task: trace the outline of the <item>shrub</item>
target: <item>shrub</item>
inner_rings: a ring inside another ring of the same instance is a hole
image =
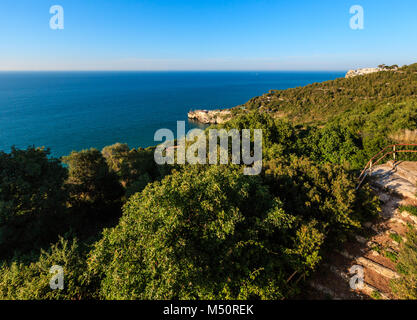
[[[397,258],[397,269],[401,276],[400,278],[393,281],[392,284],[393,291],[398,299],[417,299],[417,233],[415,230],[411,230],[407,235],[407,240],[404,244]]]
[[[55,232],[55,227],[51,221],[58,221],[67,201],[67,193],[63,186],[67,175],[67,170],[62,167],[59,159],[48,158],[49,150],[31,147],[25,150],[18,150],[13,147],[9,154],[0,151],[0,256],[12,254],[13,250],[28,250],[38,245],[46,243]]]
[[[312,224],[298,228],[297,219],[283,211],[281,202],[272,198],[257,176],[243,176],[239,169],[222,166],[201,167],[192,166],[180,172],[176,171],[159,182],[150,183],[143,191],[131,197],[124,207],[124,214],[117,227],[105,231],[103,237],[96,245],[89,258],[89,267],[92,273],[101,280],[101,296],[108,299],[232,299],[262,298],[267,299],[278,298],[288,295],[291,290],[285,280],[293,270],[290,263],[297,259],[303,266],[310,267],[315,264],[315,248],[322,240]]]
[[[359,192],[355,190],[356,185],[352,176],[340,165],[325,164],[319,165],[306,158],[300,158],[293,156],[289,158],[272,160],[266,163],[264,176],[273,194],[278,196],[283,200],[285,210],[308,221],[317,220],[320,224],[320,230],[333,240],[337,239],[344,240],[347,233],[359,229],[363,221],[372,217],[378,212],[377,198],[370,196],[369,191],[365,189]],[[363,198],[367,198],[369,202],[362,202]]]
[[[69,166],[69,175],[67,183],[70,193],[72,205],[90,204],[102,206],[106,203],[119,200],[123,193],[123,190],[116,175],[110,171],[105,159],[101,153],[95,149],[91,149],[78,152],[73,151],[69,156],[63,157],[63,161]]]
[[[3,263],[0,268],[0,299],[26,300],[29,299],[65,299],[69,300],[89,298],[91,290],[88,286],[87,277],[85,273],[86,267],[85,259],[80,248],[77,240],[70,242],[61,238],[58,243],[52,245],[48,251],[42,251],[38,261],[27,264],[21,262]],[[64,290],[58,289],[52,290],[50,286],[50,282],[53,275],[49,271],[54,264],[63,267],[64,275]]]

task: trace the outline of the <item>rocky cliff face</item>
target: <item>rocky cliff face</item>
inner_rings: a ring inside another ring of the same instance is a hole
[[[352,78],[352,77],[364,75],[378,72],[385,71],[398,71],[398,66],[395,65],[390,67],[388,66],[379,67],[375,68],[364,68],[353,70],[349,70],[346,75],[345,77],[348,78]]]
[[[347,78],[351,78],[357,76],[369,74],[378,72],[383,71],[387,71],[387,70],[380,68],[364,68],[360,69],[354,70],[349,70],[346,75],[345,77]]]
[[[205,124],[220,124],[225,122],[231,119],[231,111],[229,110],[196,110],[188,112],[188,118]]]

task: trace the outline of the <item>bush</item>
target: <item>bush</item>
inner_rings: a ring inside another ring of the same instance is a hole
[[[362,222],[374,216],[378,211],[377,199],[370,196],[369,191],[365,189],[359,192],[355,191],[356,185],[351,174],[340,165],[324,164],[317,164],[307,158],[299,158],[293,155],[290,159],[282,158],[266,162],[264,176],[273,194],[280,197],[284,204],[284,210],[309,221],[315,220],[319,222],[320,229],[329,239],[330,244],[336,239],[344,240],[347,233],[357,230],[361,227]],[[367,203],[363,198],[370,199]]]
[[[50,153],[48,149],[36,149],[31,147],[26,150],[18,150],[13,147],[9,154],[0,151],[0,256],[11,254],[15,249],[27,250],[48,241],[56,229],[50,222],[59,220],[60,216],[64,209],[67,198],[67,193],[63,186],[65,180],[67,176],[67,170],[62,167],[59,160],[47,157]]]
[[[176,171],[161,182],[150,183],[143,192],[131,197],[124,207],[124,214],[117,227],[106,231],[91,253],[89,266],[92,273],[101,280],[101,297],[109,299],[217,299],[278,298],[288,295],[291,290],[285,280],[293,270],[291,262],[298,260],[309,266],[309,253],[313,256],[315,247],[321,240],[312,225],[300,228],[297,235],[297,219],[283,211],[281,201],[273,199],[258,177],[242,175],[239,169],[221,166],[206,167],[192,166],[180,172]],[[301,245],[299,239],[305,239],[306,245]],[[281,243],[273,242],[280,237]],[[315,239],[311,244],[308,239]]]
[[[85,273],[86,267],[85,259],[80,248],[77,240],[70,242],[61,238],[59,242],[55,244],[47,251],[42,251],[38,261],[27,264],[20,262],[13,262],[9,264],[3,263],[0,268],[0,299],[14,300],[51,299],[58,299],[77,300],[91,297],[90,292],[92,292],[88,285],[88,278]],[[58,289],[52,290],[50,286],[50,282],[53,276],[50,272],[51,267],[55,265],[63,266],[64,276],[64,290]]]
[[[91,149],[78,152],[73,151],[69,156],[63,157],[63,161],[69,166],[69,175],[67,183],[70,194],[72,205],[78,206],[88,204],[95,206],[103,206],[107,203],[110,203],[119,200],[123,194],[123,189],[118,180],[116,174],[110,171],[105,159],[101,153],[95,149]]]

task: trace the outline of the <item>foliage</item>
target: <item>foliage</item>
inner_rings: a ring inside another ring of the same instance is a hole
[[[250,112],[246,114],[238,116],[232,119],[224,124],[216,127],[228,130],[237,129],[240,133],[242,129],[262,129],[263,133],[262,135],[263,139],[263,148],[266,150],[272,147],[278,148],[283,152],[288,153],[293,152],[297,139],[296,130],[292,124],[285,120],[281,119],[273,119],[270,115],[257,112]],[[211,129],[214,127],[210,127],[207,129]]]
[[[152,181],[157,180],[170,173],[170,169],[165,166],[158,166],[154,160],[154,147],[133,149],[131,149],[125,144],[117,143],[113,145],[104,147],[102,153],[109,167],[110,171],[115,173],[119,178],[119,180],[126,189],[126,198],[130,197],[131,195],[144,189],[147,184]]]
[[[340,164],[349,163],[351,167],[356,168],[362,166],[367,160],[362,144],[362,140],[359,134],[355,133],[352,128],[335,123],[330,123],[323,128],[311,127],[309,128],[303,142],[304,142],[305,146],[303,154],[318,162],[325,163],[331,163]]]
[[[66,170],[60,166],[59,160],[55,159],[48,159],[49,150],[31,148],[24,150],[18,150],[13,148],[9,154],[0,151],[0,223],[3,224],[17,217],[21,216],[38,215],[46,211],[59,211],[65,196],[62,186],[63,182],[66,177]]]
[[[382,296],[380,292],[376,290],[373,290],[371,294],[371,297],[375,300],[381,300],[382,298]]]
[[[404,212],[404,211],[409,213],[415,216],[417,216],[417,207],[410,205],[403,205],[399,207],[399,211],[400,213]]]
[[[58,243],[52,245],[48,251],[42,251],[38,261],[26,265],[23,263],[15,261],[9,264],[3,263],[0,268],[0,299],[14,300],[51,299],[64,299],[69,300],[89,298],[89,289],[87,283],[87,278],[85,273],[86,267],[85,258],[82,254],[83,250],[80,247],[77,240],[70,242],[61,238]],[[64,274],[64,289],[58,289],[52,290],[50,287],[50,281],[53,275],[50,272],[50,268],[55,265],[62,266]]]
[[[48,158],[49,150],[30,147],[25,150],[18,150],[13,147],[9,154],[0,151],[0,255],[9,254],[17,249],[21,249],[45,243],[55,227],[49,223],[52,221],[57,221],[65,206],[67,195],[63,185],[67,175],[66,171],[60,164],[60,160]]]
[[[398,234],[394,233],[391,233],[390,236],[390,238],[398,243],[401,243],[402,241],[402,237]]]
[[[73,151],[69,156],[63,157],[63,162],[67,164],[69,168],[69,175],[67,183],[70,194],[71,203],[74,205],[86,204],[101,205],[120,199],[123,193],[123,190],[116,175],[110,171],[105,159],[101,153],[97,150],[93,149],[77,152]]]
[[[338,238],[344,239],[346,232],[359,229],[363,221],[373,216],[378,210],[377,200],[371,197],[366,189],[361,191],[368,194],[364,197],[372,200],[367,203],[362,201],[361,193],[355,191],[355,183],[350,175],[342,166],[326,164],[319,165],[306,158],[300,158],[293,156],[289,159],[282,158],[270,161],[265,164],[265,179],[274,195],[278,196],[283,200],[286,211],[310,221],[316,221],[320,222],[322,232],[334,240]]]
[[[92,252],[89,265],[92,271],[102,278],[101,293],[103,297],[113,299],[154,299],[237,298],[255,291],[262,296],[282,296],[283,276],[279,268],[283,262],[262,243],[255,226],[263,220],[272,200],[267,190],[259,184],[259,177],[244,176],[235,169],[219,166],[206,168],[194,166],[181,172],[176,171],[161,182],[155,182],[146,187],[144,191],[131,197],[124,208],[124,214],[118,226],[111,230],[107,230]],[[266,283],[267,278],[278,285],[265,291],[259,283]],[[239,291],[243,282],[246,286],[245,293]]]
[[[384,72],[380,72],[352,78],[341,78],[331,81],[311,84],[306,86],[283,90],[272,90],[268,93],[262,96],[253,98],[243,105],[236,108],[237,113],[252,109],[256,109],[262,112],[274,113],[278,116],[285,116],[297,123],[311,123],[319,121],[323,122],[328,121],[344,112],[348,112],[355,109],[358,110],[364,109],[369,105],[383,104],[400,102],[409,99],[415,99],[417,92],[417,81],[416,65],[412,65],[404,67],[397,71]]]
[[[258,176],[253,177],[241,175],[238,168],[218,166],[208,167],[192,166],[168,176],[160,182],[156,182],[147,186],[144,191],[131,197],[124,207],[124,214],[118,226],[105,232],[90,256],[89,270],[101,281],[101,297],[111,299],[218,299],[277,298],[291,295],[296,291],[284,281],[295,270],[301,273],[307,273],[315,268],[320,261],[322,247],[353,228],[360,228],[360,212],[355,212],[355,199],[354,186],[343,169],[329,166],[323,169],[304,159],[293,159],[290,165],[270,164],[265,177],[272,192]]]
[[[110,170],[116,173],[124,179],[125,173],[126,175],[125,171],[126,163],[128,159],[128,155],[130,150],[127,144],[116,143],[112,145],[104,147],[101,152],[107,163]]]
[[[394,263],[396,263],[398,259],[397,256],[397,254],[391,251],[385,250],[384,255]]]
[[[397,269],[401,276],[400,278],[393,281],[392,286],[394,292],[399,299],[417,299],[417,233],[415,230],[411,230],[407,235],[407,241],[403,245],[402,249],[398,255],[397,260]]]

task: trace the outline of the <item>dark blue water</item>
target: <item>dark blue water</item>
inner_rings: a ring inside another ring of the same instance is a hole
[[[344,72],[30,72],[0,72],[0,150],[9,151],[12,144],[21,149],[31,145],[49,147],[54,156],[68,155],[71,151],[93,147],[100,148],[118,142],[126,143],[131,147],[145,147],[157,144],[153,139],[155,131],[161,128],[168,128],[176,132],[176,120],[187,120],[187,112],[191,109],[203,108],[207,109],[226,108],[244,103],[254,96],[262,95],[272,89],[285,89],[333,79],[344,76]],[[194,124],[188,123],[189,129]]]

